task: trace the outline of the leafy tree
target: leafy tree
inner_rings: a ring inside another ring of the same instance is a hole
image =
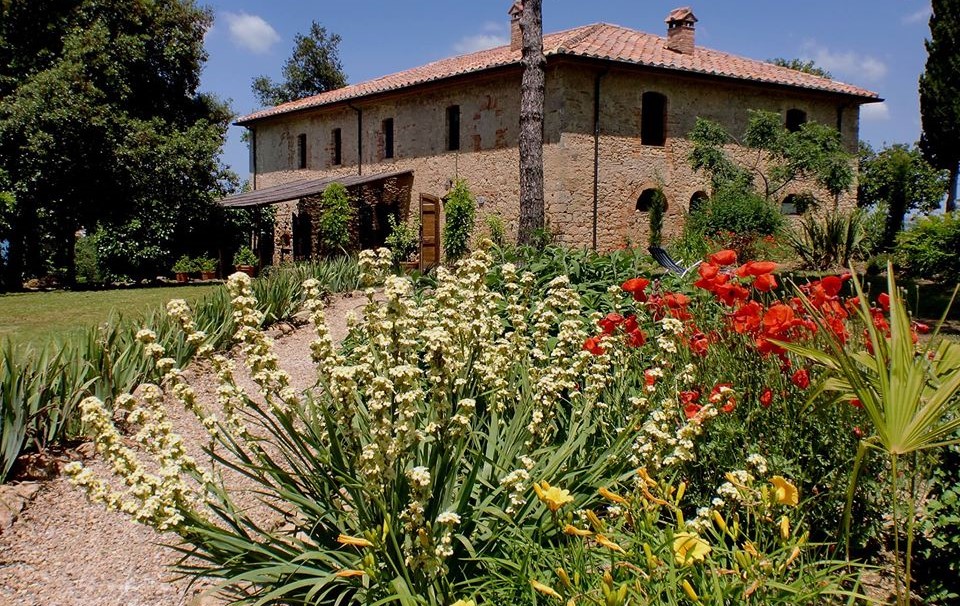
[[[222,168],[218,158],[230,116],[228,108],[214,98],[196,93],[204,60],[203,35],[212,22],[211,13],[188,0],[153,1],[149,0],[6,0],[0,25],[0,166],[7,171],[18,202],[12,221],[7,282],[16,285],[24,275],[59,271],[72,283],[76,232],[82,228],[92,233],[102,226],[111,238],[121,237],[125,225],[165,240],[169,248],[158,263],[164,267],[182,251],[171,250],[177,242],[169,226],[191,225],[194,209],[208,212],[213,200],[230,189],[235,178]]]
[[[543,232],[545,224],[543,168],[543,132],[546,58],[543,49],[542,24],[542,0],[524,0],[521,7],[520,24],[522,35],[522,46],[521,50],[523,70],[521,92],[519,149],[520,161],[520,212],[518,240],[520,244],[531,244],[538,233]]]
[[[350,245],[351,236],[350,226],[355,216],[356,212],[346,188],[342,184],[334,182],[327,186],[321,196],[320,210],[317,223],[317,236],[321,250],[328,256],[339,254],[345,254]]]
[[[957,51],[960,40],[960,0],[933,0],[932,5],[933,12],[930,21],[931,38],[925,42],[928,55],[924,73],[920,77],[919,87],[922,128],[920,147],[928,161],[938,168],[949,170],[949,185],[946,206],[947,212],[952,212],[956,207],[958,173],[960,173],[960,62]]]
[[[835,199],[852,186],[854,178],[850,155],[844,151],[839,133],[835,129],[813,122],[806,123],[797,132],[791,132],[784,126],[781,115],[775,112],[751,110],[746,130],[741,140],[736,140],[717,123],[700,117],[688,137],[694,146],[688,159],[695,170],[703,170],[710,176],[714,191],[738,188],[744,191],[754,190],[759,180],[759,190],[768,201],[775,200],[787,186],[801,179],[810,179],[828,191]],[[738,156],[730,155],[723,146],[729,143],[738,143],[748,153]]]
[[[318,22],[312,21],[308,35],[299,34],[295,37],[293,53],[284,64],[282,72],[283,82],[277,83],[264,74],[253,79],[252,88],[260,103],[265,106],[272,106],[343,87],[347,82],[339,57],[340,35],[328,33]]]
[[[858,204],[865,207],[883,203],[889,208],[882,246],[887,250],[893,246],[897,233],[902,230],[906,212],[913,210],[927,212],[938,208],[947,187],[948,173],[933,167],[926,161],[918,147],[896,144],[876,152],[866,142],[861,142],[859,157],[860,174],[858,196]]]
[[[469,252],[469,242],[474,228],[476,209],[476,200],[465,181],[461,179],[455,183],[454,187],[444,199],[444,208],[445,220],[443,234],[443,247],[448,260],[454,261],[463,257]]]
[[[810,60],[805,61],[800,59],[788,59],[778,57],[768,61],[768,63],[810,74],[826,78],[832,78],[831,73],[824,69],[816,65],[814,61]]]

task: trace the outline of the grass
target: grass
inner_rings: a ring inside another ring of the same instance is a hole
[[[67,291],[0,294],[0,341],[8,339],[15,344],[37,346],[60,340],[73,330],[96,325],[107,320],[116,313],[126,316],[135,316],[162,306],[171,299],[180,298],[192,303],[213,292],[219,286],[213,285],[147,288],[100,291]]]

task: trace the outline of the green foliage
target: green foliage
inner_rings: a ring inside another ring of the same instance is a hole
[[[850,188],[853,182],[853,170],[850,164],[851,157],[844,150],[839,134],[835,129],[812,122],[805,123],[796,133],[787,130],[779,113],[751,109],[746,130],[741,141],[737,141],[716,122],[699,117],[688,138],[694,144],[688,160],[696,171],[705,171],[710,177],[715,191],[725,188],[747,191],[758,185],[766,200],[776,200],[788,185],[802,179],[810,179],[835,197]],[[728,143],[738,143],[752,152],[739,158],[731,155],[722,147]]]
[[[41,348],[16,347],[8,341],[0,343],[0,484],[4,481],[17,456],[24,450],[43,449],[84,435],[77,406],[85,397],[93,395],[110,405],[118,394],[131,392],[143,380],[156,380],[151,363],[142,355],[142,346],[134,340],[136,332],[145,325],[152,327],[169,355],[181,365],[189,361],[197,348],[185,341],[171,318],[158,310],[143,317],[128,318],[116,315],[100,326],[70,333],[61,342]],[[301,307],[304,298],[303,281],[309,278],[316,279],[326,292],[348,292],[359,288],[359,269],[355,258],[344,257],[330,262],[304,264],[276,269],[252,284],[265,325],[291,318]],[[198,329],[206,333],[205,343],[217,349],[228,348],[235,329],[229,297],[224,288],[220,288],[195,306],[194,317]]]
[[[77,239],[75,251],[77,282],[81,284],[99,284],[105,282],[105,277],[102,271],[98,253],[98,239],[96,235],[85,235]]]
[[[241,246],[234,255],[233,260],[233,264],[236,266],[256,266],[259,262],[259,260],[254,252],[250,248],[249,246]]]
[[[755,258],[757,240],[780,233],[783,226],[783,218],[778,208],[752,190],[742,188],[735,184],[728,184],[717,189],[712,197],[705,201],[697,211],[687,217],[681,239],[686,259],[702,258],[708,245],[707,240],[719,241],[726,247],[733,247],[743,259]]]
[[[862,244],[865,255],[874,255],[880,252],[883,248],[883,243],[886,230],[886,225],[889,214],[889,207],[885,204],[881,203],[864,208],[863,221],[863,229],[864,231]]]
[[[504,246],[506,243],[506,227],[504,221],[499,215],[491,214],[486,217],[486,221],[488,236],[495,246],[500,247]]]
[[[191,273],[197,270],[197,263],[188,255],[183,255],[175,262],[171,269],[175,273]]]
[[[661,190],[657,189],[654,193],[650,204],[649,217],[649,226],[650,230],[649,237],[649,242],[650,246],[659,246],[662,242],[662,233],[667,205],[666,198]]]
[[[950,282],[957,282],[960,275],[960,221],[955,213],[942,216],[931,216],[918,219],[908,229],[898,235],[896,246],[896,255],[902,267],[915,276],[926,278],[937,278]]]
[[[920,78],[919,89],[922,130],[920,145],[925,157],[932,165],[949,171],[952,185],[950,197],[947,202],[947,211],[955,209],[955,197],[958,168],[960,161],[960,105],[957,101],[960,96],[960,73],[956,63],[957,41],[960,36],[960,5],[954,0],[933,0],[930,24],[930,39],[925,41],[928,56],[923,73]]]
[[[317,21],[312,21],[308,35],[297,34],[294,39],[294,46],[292,54],[285,62],[282,70],[283,81],[275,84],[270,77],[262,75],[253,79],[252,90],[262,106],[272,106],[306,97],[345,86],[347,82],[339,57],[340,35],[328,33]]]
[[[780,58],[779,57],[768,61],[768,63],[810,74],[826,78],[832,78],[831,73],[815,64],[813,60],[792,59]]]
[[[397,261],[409,261],[414,259],[419,252],[420,240],[420,230],[419,219],[413,222],[398,220],[396,215],[390,215],[389,219],[390,233],[387,237],[385,243],[390,250]]]
[[[798,225],[788,230],[787,235],[791,246],[806,268],[822,270],[848,267],[852,259],[861,258],[866,249],[864,243],[866,236],[866,213],[859,209],[846,213],[833,213],[822,215],[808,214],[803,217]]]
[[[466,182],[461,179],[456,182],[453,188],[445,198],[444,203],[445,222],[443,232],[443,249],[448,260],[456,260],[467,254],[474,226],[476,209],[476,201],[474,196],[470,191]]]
[[[908,211],[930,212],[939,206],[947,187],[947,173],[932,167],[924,158],[918,147],[896,144],[875,152],[868,144],[861,142],[859,157],[860,175],[859,179],[858,204],[864,206],[883,204],[889,210],[883,242],[884,249],[892,248],[897,234],[902,230],[904,218]]]
[[[203,37],[212,22],[212,13],[187,0],[164,2],[104,0],[74,0],[52,8],[18,0],[9,3],[0,24],[0,165],[7,171],[21,208],[10,239],[11,255],[8,281],[17,282],[23,274],[41,275],[54,268],[70,280],[74,267],[74,234],[81,228],[92,234],[102,225],[118,242],[102,238],[101,262],[114,274],[155,275],[182,252],[170,244],[190,230],[196,219],[212,212],[214,201],[230,189],[234,177],[218,162],[230,116],[229,108],[210,96],[197,93],[204,58]],[[125,267],[122,260],[140,249],[147,268]]]
[[[217,269],[218,263],[217,259],[210,257],[199,257],[195,259],[196,270],[203,272],[215,272]]]
[[[924,587],[924,593],[929,603],[945,604],[952,603],[960,597],[960,446],[954,445],[943,449],[933,463],[931,475],[931,491],[927,498],[925,511],[921,522],[917,548],[918,560],[917,564],[918,580]]]
[[[333,256],[339,254],[346,254],[351,245],[351,227],[356,211],[346,189],[342,184],[334,182],[328,185],[321,195],[320,206],[315,228],[321,251],[325,256]]]

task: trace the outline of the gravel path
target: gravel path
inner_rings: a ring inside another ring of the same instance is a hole
[[[167,568],[180,555],[163,545],[176,543],[176,535],[158,533],[147,527],[133,523],[125,516],[88,503],[83,493],[61,476],[47,482],[13,526],[0,534],[0,606],[204,606],[221,602],[204,592],[205,586],[190,586],[189,579],[177,579]],[[282,326],[272,330],[281,366],[291,375],[294,386],[301,390],[313,384],[316,378],[308,347],[315,336],[310,326],[295,328]],[[194,417],[174,402],[168,402],[168,413],[177,431],[183,436],[193,455],[201,459],[201,446],[207,441],[206,433]],[[332,338],[339,343],[346,335],[346,314],[365,305],[365,297],[356,295],[335,296],[325,311]],[[216,379],[207,368],[190,368],[191,382],[204,403],[215,401]],[[104,476],[108,474],[106,465],[96,457],[85,462]],[[238,364],[238,382],[254,394],[252,382],[240,372]]]

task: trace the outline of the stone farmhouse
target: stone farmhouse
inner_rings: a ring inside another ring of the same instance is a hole
[[[664,37],[601,22],[543,36],[547,59],[544,134],[545,203],[548,226],[558,241],[571,246],[610,250],[628,243],[645,244],[649,226],[649,202],[654,190],[661,189],[668,202],[664,232],[677,234],[690,207],[707,195],[707,177],[693,172],[687,160],[692,145],[685,138],[699,115],[716,120],[732,133],[743,133],[750,108],[778,111],[792,130],[809,120],[836,126],[848,151],[856,152],[860,104],[880,101],[876,93],[841,82],[697,46],[694,13],[688,7],[670,12]],[[431,265],[441,257],[439,237],[443,217],[442,198],[456,179],[465,179],[478,201],[478,217],[497,213],[515,235],[519,213],[519,163],[518,148],[521,66],[519,8],[513,5],[511,45],[450,58],[259,111],[237,120],[250,133],[253,191],[223,200],[225,206],[278,205],[274,243],[266,243],[274,262],[308,257],[317,248],[311,221],[320,192],[333,180],[346,184],[358,206],[357,244],[364,247],[381,245],[388,232],[387,219],[392,214],[421,223],[421,264]],[[853,204],[850,193],[839,204]]]

